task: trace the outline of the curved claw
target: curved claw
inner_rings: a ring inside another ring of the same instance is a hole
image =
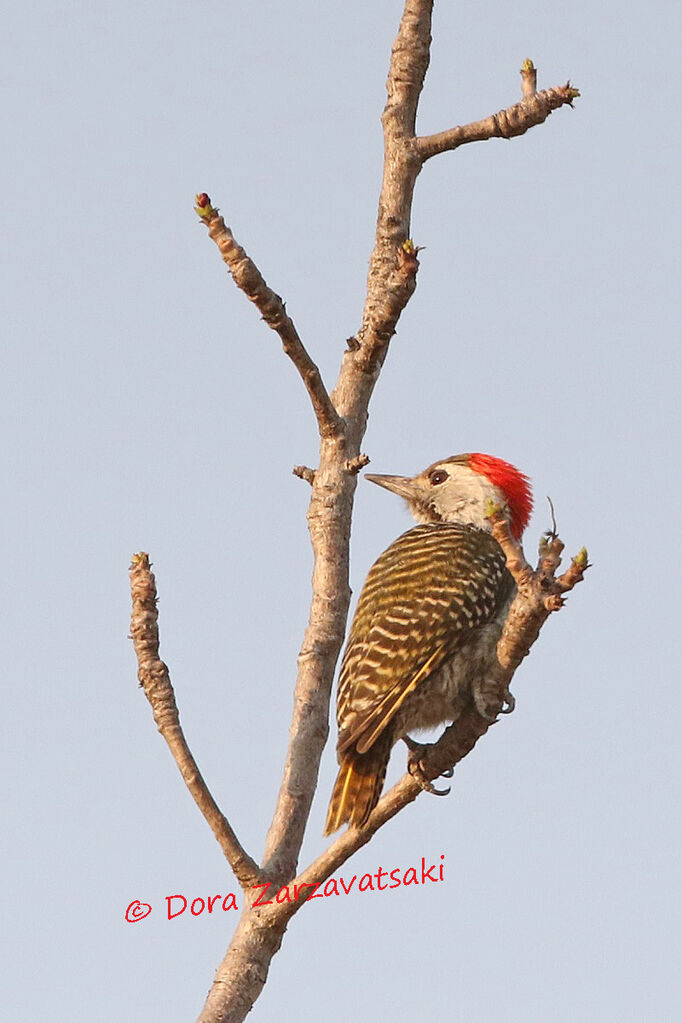
[[[430,780],[425,777],[421,764],[421,759],[426,753],[431,744],[421,744],[407,736],[402,736],[409,750],[407,764],[407,770],[422,790],[436,796],[447,796],[451,791],[450,786],[443,790],[435,788]],[[454,767],[443,772],[443,777],[452,777],[454,773]]]
[[[509,689],[507,688],[504,694],[504,702],[500,710],[500,713],[505,714],[509,714],[514,711],[516,704],[515,698]]]
[[[506,688],[503,694],[503,701],[501,706],[492,714],[488,709],[489,703],[484,692],[480,690],[476,689],[473,694],[475,707],[480,717],[489,724],[495,723],[498,718],[498,714],[507,714],[512,713],[515,708],[516,701],[509,688]]]
[[[408,760],[408,771],[422,790],[436,796],[447,796],[451,790],[450,786],[443,790],[437,789],[429,780],[424,777],[421,767],[417,761]]]

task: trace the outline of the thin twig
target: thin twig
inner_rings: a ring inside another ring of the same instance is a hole
[[[245,889],[257,883],[261,877],[258,866],[242,847],[229,823],[216,804],[201,774],[185,739],[179,720],[179,714],[167,666],[159,657],[159,639],[156,585],[147,553],[140,553],[133,557],[130,572],[132,599],[131,634],[138,662],[138,677],[153,711],[154,719],[161,734],[166,741],[191,795],[211,828],[240,884]]]
[[[343,422],[336,411],[322,380],[318,367],[311,358],[302,342],[281,298],[269,287],[255,264],[236,241],[231,231],[205,192],[197,196],[196,211],[208,228],[210,236],[216,244],[236,284],[259,309],[265,321],[280,337],[284,350],[296,367],[303,381],[312,403],[318,424],[320,436],[327,437],[343,435]]]
[[[461,126],[457,126],[442,132],[417,138],[415,143],[418,154],[423,162],[434,156],[444,152],[453,150],[464,144],[496,138],[503,138],[507,139],[525,134],[529,129],[544,122],[552,111],[564,105],[572,106],[572,101],[581,94],[568,82],[563,86],[537,92],[531,91],[519,102],[484,119]]]
[[[564,595],[582,580],[589,565],[585,548],[573,559],[571,568],[557,579],[556,574],[560,564],[564,545],[558,536],[542,537],[539,546],[538,564],[534,572],[528,565],[519,542],[512,536],[506,515],[497,507],[492,511],[490,518],[493,535],[502,548],[507,559],[507,566],[517,585],[517,594],[509,610],[497,648],[499,671],[497,682],[508,689],[514,673],[532,646],[549,614],[560,609],[564,602]]]

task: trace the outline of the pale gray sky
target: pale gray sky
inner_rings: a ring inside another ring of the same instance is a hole
[[[234,924],[230,914],[164,920],[164,897],[238,891],[157,733],[137,681],[128,630],[127,566],[134,550],[150,551],[159,582],[163,656],[170,666],[188,738],[212,789],[250,849],[259,856],[280,778],[298,649],[307,615],[310,558],[305,519],[308,487],[291,476],[292,464],[315,462],[315,429],[300,382],[251,305],[236,291],[192,210],[194,192],[206,189],[287,306],[330,383],[347,337],[358,328],[378,191],[385,76],[401,0],[354,3],[121,3],[25,3],[8,10],[0,43],[3,89],[2,447],[4,728],[2,1017],[12,1023],[194,1020]],[[679,524],[679,8],[670,0],[538,6],[537,2],[437,3],[433,53],[418,125],[426,133],[486,115],[517,100],[522,59],[535,59],[542,87],[573,80],[583,97],[522,139],[472,146],[430,162],[419,179],[412,236],[423,247],[417,293],[402,319],[373,404],[365,446],[375,472],[414,472],[439,457],[473,449],[508,457],[533,477],[538,507],[525,542],[530,553],[549,522],[545,496],[550,493],[569,552],[586,543],[595,566],[516,676],[517,707],[457,770],[449,800],[421,798],[353,859],[351,874],[446,860],[443,884],[318,900],[294,918],[253,1021],[461,1019],[467,1023],[623,1023],[680,1018]],[[360,485],[352,552],[352,582],[356,594],[374,557],[409,524],[406,511],[386,493]],[[321,828],[336,762],[329,743],[303,861],[324,849]],[[133,898],[153,904],[150,918],[130,926],[123,915]]]

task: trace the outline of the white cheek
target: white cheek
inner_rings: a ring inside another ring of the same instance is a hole
[[[473,525],[478,528],[489,530],[490,526],[486,514],[489,504],[504,504],[504,494],[486,478],[463,466],[451,479],[447,492],[442,493],[440,502],[443,517],[450,521],[455,521]]]

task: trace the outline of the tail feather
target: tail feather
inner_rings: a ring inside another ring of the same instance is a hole
[[[331,797],[324,834],[330,835],[347,822],[353,827],[362,827],[379,800],[384,782],[392,743],[390,729],[379,737],[367,752],[360,754],[351,749],[341,755],[341,764]]]

